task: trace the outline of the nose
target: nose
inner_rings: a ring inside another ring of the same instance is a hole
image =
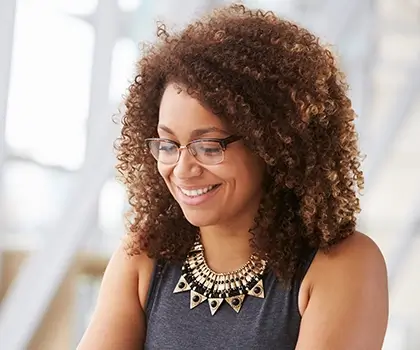
[[[173,173],[177,178],[182,179],[187,179],[199,176],[201,175],[203,169],[198,163],[193,155],[185,148],[180,149],[180,154],[179,159],[177,163],[174,168]]]

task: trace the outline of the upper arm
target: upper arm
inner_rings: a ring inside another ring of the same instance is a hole
[[[374,242],[364,235],[357,233],[341,243],[328,254],[319,253],[313,263],[312,280],[309,301],[303,314],[298,342],[296,350],[354,350],[377,350],[381,349],[388,321],[388,299],[387,274],[384,260],[378,248]]]
[[[151,261],[145,255],[128,257],[123,248],[120,246],[111,258],[104,274],[98,297],[96,306],[90,323],[77,349],[82,350],[140,349],[144,341],[145,331],[145,319],[141,299],[146,295],[146,291],[151,273],[152,265]],[[142,271],[141,277],[139,281],[139,271]]]

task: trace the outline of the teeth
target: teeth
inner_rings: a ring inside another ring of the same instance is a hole
[[[212,185],[205,188],[193,190],[188,190],[180,188],[183,194],[184,194],[190,197],[193,197],[202,195],[208,192],[214,188],[215,187],[217,187],[214,185]]]

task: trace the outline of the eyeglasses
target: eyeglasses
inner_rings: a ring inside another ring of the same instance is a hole
[[[193,157],[199,162],[206,165],[215,165],[221,163],[224,159],[224,154],[228,144],[238,141],[241,137],[233,135],[223,139],[211,138],[193,140],[184,146],[182,146],[176,142],[168,139],[156,138],[147,138],[145,141],[152,155],[157,161],[167,165],[175,165],[179,160],[182,148],[186,148]]]

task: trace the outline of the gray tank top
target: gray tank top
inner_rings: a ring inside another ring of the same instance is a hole
[[[263,278],[265,299],[247,297],[239,313],[235,312],[226,302],[222,304],[213,317],[207,303],[202,303],[190,311],[190,292],[173,294],[174,289],[181,275],[181,265],[173,264],[157,264],[154,271],[149,293],[146,311],[147,329],[145,349],[150,350],[189,350],[240,349],[251,350],[256,349],[267,350],[271,349],[294,350],[296,345],[300,326],[301,318],[298,307],[298,294],[301,283],[317,251],[311,251],[302,262],[290,289],[283,288],[276,278],[273,272],[268,271]]]

